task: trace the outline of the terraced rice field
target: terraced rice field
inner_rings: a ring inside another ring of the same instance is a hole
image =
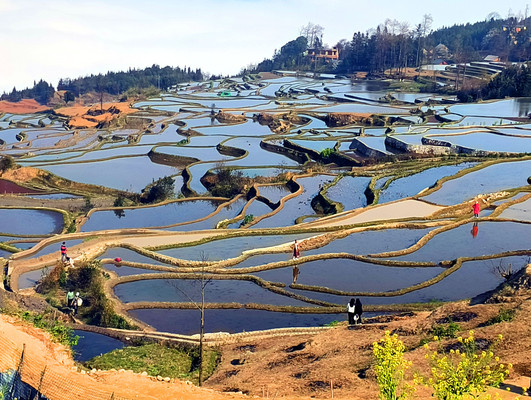
[[[20,166],[36,167],[77,183],[100,186],[101,192],[139,194],[149,184],[167,175],[175,179],[175,200],[150,206],[90,207],[91,197],[77,187],[18,189],[12,183],[2,185],[0,257],[11,258],[10,271],[14,291],[34,286],[58,262],[58,244],[64,240],[76,262],[98,259],[109,274],[107,289],[114,296],[117,310],[141,323],[166,332],[198,333],[199,278],[206,278],[206,330],[234,332],[281,327],[321,325],[342,317],[344,305],[351,296],[360,297],[369,315],[408,310],[431,302],[472,298],[493,289],[504,279],[490,272],[494,265],[523,266],[530,254],[531,135],[529,125],[521,121],[530,99],[511,99],[476,105],[451,105],[447,111],[444,107],[420,104],[421,110],[440,113],[440,122],[423,114],[413,114],[420,103],[435,97],[429,94],[394,93],[400,105],[389,105],[381,99],[389,92],[385,84],[328,79],[324,85],[318,79],[292,77],[210,85],[207,81],[199,89],[177,88],[169,94],[137,103],[138,112],[127,118],[150,126],[70,131],[53,115],[0,115],[0,154],[11,155]],[[230,169],[255,179],[237,199],[213,197],[204,178],[213,172]],[[345,126],[330,125],[331,113],[365,113],[378,122],[373,125],[348,120]],[[65,201],[87,201],[87,209],[78,215],[65,206]],[[479,219],[473,219],[470,202],[480,200],[482,210]],[[302,257],[292,260],[292,242],[299,239]],[[395,137],[404,145],[398,149],[386,137]],[[10,206],[14,197],[24,201],[25,206]],[[231,96],[223,99],[217,93],[229,89]],[[219,118],[219,110],[238,121]],[[440,150],[442,157],[426,157]],[[330,149],[334,154],[328,158],[324,153]]]

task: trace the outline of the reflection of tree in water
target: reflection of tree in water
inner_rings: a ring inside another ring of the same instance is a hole
[[[116,209],[112,211],[114,212],[114,214],[119,218],[125,217],[125,211],[122,209]]]
[[[518,108],[518,114],[521,118],[522,117],[528,116],[531,111],[531,99],[529,98],[516,98],[515,101],[515,109]]]

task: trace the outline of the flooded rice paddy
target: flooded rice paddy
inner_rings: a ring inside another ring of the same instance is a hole
[[[167,204],[115,206],[91,206],[91,195],[75,188],[45,188],[0,179],[0,257],[17,262],[35,262],[36,267],[18,275],[18,289],[31,288],[57,264],[59,243],[65,240],[72,256],[102,259],[117,298],[127,306],[129,315],[161,331],[190,334],[199,332],[199,315],[190,300],[199,301],[198,271],[210,277],[204,295],[213,308],[206,309],[206,331],[235,332],[286,327],[323,325],[334,320],[344,320],[344,305],[351,296],[360,297],[371,316],[371,305],[400,305],[406,311],[408,303],[470,299],[495,288],[503,280],[491,271],[498,265],[525,266],[530,255],[530,200],[521,198],[531,192],[528,179],[531,175],[531,125],[525,121],[531,108],[531,99],[508,99],[479,104],[427,105],[422,102],[443,100],[430,93],[389,92],[387,82],[349,80],[330,76],[326,81],[291,76],[243,83],[243,81],[203,83],[136,103],[137,114],[127,117],[131,127],[70,130],[54,114],[0,115],[0,155],[11,155],[20,166],[35,167],[74,182],[99,186],[113,197],[120,191],[132,198],[156,180],[170,175],[174,180],[174,198]],[[229,169],[255,181],[245,181],[246,193],[255,184],[258,197],[251,191],[237,198],[212,198],[204,181],[212,172]],[[462,206],[463,212],[438,215],[420,215],[389,225],[394,216],[385,214],[386,207],[414,196],[422,202],[444,206]],[[346,222],[351,214],[364,212],[377,203],[383,208],[381,222],[340,228],[326,224],[326,216],[342,210]],[[362,113],[383,119],[384,125],[371,126],[359,123],[331,126],[329,113]],[[82,332],[100,348],[118,346],[105,336]],[[482,198],[483,208],[477,221],[472,220],[471,200]],[[434,160],[425,144],[444,149],[450,155]],[[299,239],[302,257],[292,261],[292,243]],[[80,360],[93,357],[89,345],[78,349]],[[437,113],[439,120],[412,113],[419,109]],[[409,149],[392,147],[386,137],[393,136]],[[202,239],[205,230],[224,233],[215,239]],[[182,309],[161,307],[160,302],[188,304]],[[136,245],[126,248],[119,245],[126,234]],[[88,256],[84,249],[101,242],[100,250]],[[75,201],[85,201],[88,209],[74,212]],[[63,233],[41,248],[38,241]],[[387,93],[399,101],[396,106],[385,102]],[[11,206],[16,198],[31,206]],[[149,302],[150,308],[135,307],[136,302]],[[219,111],[233,116],[227,120],[218,115]],[[231,93],[229,97],[218,96],[223,89]],[[333,152],[336,158],[326,159],[325,152]],[[121,263],[109,262],[119,256]]]

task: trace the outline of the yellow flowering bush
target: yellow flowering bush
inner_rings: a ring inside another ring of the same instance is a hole
[[[488,386],[498,386],[508,375],[512,366],[511,364],[505,365],[499,362],[499,357],[495,356],[493,351],[496,345],[503,339],[500,334],[498,340],[485,351],[478,350],[473,330],[467,338],[459,337],[458,341],[461,345],[462,350],[452,349],[446,354],[441,348],[425,355],[431,365],[431,377],[427,379],[417,379],[433,388],[435,397],[440,400],[459,400],[472,397],[476,398],[486,391]],[[428,344],[424,347],[429,349]]]
[[[373,354],[376,360],[375,371],[380,392],[378,397],[382,400],[404,400],[414,391],[414,387],[407,384],[404,380],[405,371],[411,366],[411,362],[406,361],[403,356],[404,355],[405,347],[403,343],[396,334],[392,335],[387,330],[384,337],[378,342],[373,342]]]

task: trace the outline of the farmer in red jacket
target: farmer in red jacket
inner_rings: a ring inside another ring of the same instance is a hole
[[[479,218],[480,206],[477,200],[476,200],[473,206],[473,209],[474,215],[477,219],[478,216]]]

